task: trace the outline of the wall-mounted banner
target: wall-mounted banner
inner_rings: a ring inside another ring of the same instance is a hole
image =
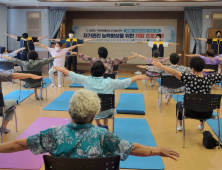
[[[96,42],[106,42],[113,43],[111,42],[124,43],[135,43],[138,41],[145,41],[149,40],[150,41],[154,41],[155,39],[156,34],[161,34],[162,39],[161,40],[165,42],[170,42],[174,43],[175,41],[175,27],[173,26],[73,26],[73,30],[75,31],[75,38],[82,39],[95,39]]]

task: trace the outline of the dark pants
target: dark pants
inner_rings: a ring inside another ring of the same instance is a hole
[[[69,55],[71,56],[67,56],[67,64],[68,70],[73,71],[71,69],[71,65],[73,65],[73,70],[76,74],[77,72],[77,56],[75,55]]]
[[[202,118],[204,119],[200,121],[202,121],[211,117],[213,112],[214,111],[206,112],[197,112],[192,110],[186,109],[185,110],[185,116],[192,118],[202,119]],[[178,118],[180,120],[182,120],[183,107],[181,106],[183,106],[182,102],[177,102],[176,107],[176,112],[178,108],[179,109],[179,113]]]
[[[20,60],[25,61],[29,60],[27,58],[27,52],[25,51],[23,51],[21,55],[20,53]]]

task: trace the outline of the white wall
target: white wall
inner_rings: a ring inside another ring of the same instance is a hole
[[[29,11],[40,11],[41,13],[41,36],[48,36],[49,34],[49,9],[8,9],[8,34],[10,34],[20,36],[24,33],[26,32],[26,12]],[[20,43],[14,39],[8,37],[8,49],[11,50],[15,50],[20,48]],[[46,38],[42,40],[41,43],[48,46],[48,38]],[[45,49],[40,48],[36,48],[36,51],[45,51]],[[44,13],[46,16],[46,18],[43,18]]]
[[[7,32],[7,6],[3,4],[0,4],[0,24],[1,22],[0,31],[0,46],[2,46],[6,47],[7,45],[7,37],[3,34]]]
[[[212,12],[222,12],[222,9],[203,9],[203,23],[202,34],[202,38],[207,38],[208,34],[208,28],[211,28],[211,22]],[[203,42],[202,40],[201,45],[202,53],[205,53],[207,48],[207,46],[206,42]],[[209,15],[209,19],[206,19],[206,15]]]

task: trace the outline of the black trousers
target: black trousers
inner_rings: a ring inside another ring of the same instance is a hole
[[[74,55],[67,56],[67,57],[66,61],[67,59],[67,64],[68,70],[72,71],[71,68],[71,64],[73,66],[73,70],[76,74],[77,72],[77,56],[75,55]]]
[[[27,54],[28,52],[24,50],[22,53],[21,55],[20,53],[20,60],[25,61],[29,60],[27,58]]]
[[[192,118],[196,118],[198,119],[202,118],[204,119],[200,121],[202,121],[211,117],[213,112],[214,111],[206,112],[197,112],[192,110],[186,109],[185,110],[185,116]],[[178,119],[181,120],[182,120],[183,106],[182,102],[177,102],[176,107],[176,111],[179,110],[179,112]]]

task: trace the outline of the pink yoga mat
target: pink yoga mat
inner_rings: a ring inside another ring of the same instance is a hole
[[[44,162],[42,153],[41,155],[35,155],[33,154],[28,150],[24,151],[14,153],[0,154],[0,168],[3,169],[24,169],[35,170],[39,170]],[[45,130],[54,126],[66,125],[71,120],[67,118],[57,118],[43,117],[39,117],[16,139],[26,138],[30,136],[38,133],[43,130]]]

